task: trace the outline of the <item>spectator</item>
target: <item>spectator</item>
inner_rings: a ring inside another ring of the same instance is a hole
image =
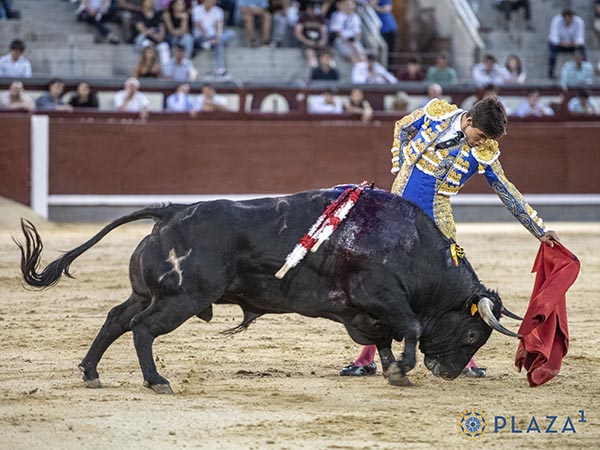
[[[398,91],[394,97],[391,107],[391,110],[394,111],[407,112],[409,105],[409,95],[404,91]]]
[[[19,19],[21,16],[20,12],[12,8],[12,0],[0,0],[0,19]]]
[[[48,84],[48,91],[36,99],[36,108],[39,110],[72,111],[72,107],[61,100],[61,98],[64,92],[64,84],[62,80],[58,79],[52,79]]]
[[[187,12],[184,0],[172,0],[169,4],[167,9],[163,13],[163,20],[165,24],[166,34],[166,40],[172,49],[177,45],[182,45],[185,50],[185,58],[192,58],[194,46],[194,40],[189,30],[190,18],[190,14]]]
[[[339,73],[336,68],[332,67],[332,54],[328,51],[323,51],[319,56],[319,61],[318,66],[312,69],[311,80],[316,81],[322,80],[337,81],[339,80]]]
[[[421,108],[428,104],[432,99],[441,99],[443,94],[443,91],[442,86],[436,83],[432,83],[427,86],[427,98],[419,107]]]
[[[562,52],[572,53],[576,50],[580,50],[585,57],[585,25],[582,18],[574,14],[573,10],[567,8],[563,10],[561,14],[554,16],[551,22],[548,38],[549,51],[548,66],[548,74],[549,78],[555,78],[554,71],[556,61],[557,53]]]
[[[168,63],[170,56],[169,46],[166,40],[166,29],[160,13],[154,9],[154,0],[142,0],[142,11],[137,14],[134,24],[138,34],[135,39],[136,50],[140,51],[146,46],[154,45],[159,55],[160,64],[164,66]]]
[[[373,110],[369,102],[364,98],[364,94],[362,90],[357,88],[353,88],[348,99],[343,103],[343,111],[347,113],[361,114],[361,121],[364,123],[371,123],[373,116]]]
[[[320,13],[317,9],[319,5],[312,1],[307,4],[304,12],[300,17],[294,29],[294,34],[297,40],[303,48],[307,63],[313,69],[318,66],[317,57],[317,51],[323,51],[328,41],[328,32],[324,17]]]
[[[73,108],[98,108],[98,100],[95,92],[93,92],[87,82],[80,82],[77,86],[75,94],[74,93],[70,100],[69,103]]]
[[[575,114],[592,115],[596,115],[600,114],[600,108],[594,99],[590,95],[589,91],[586,89],[580,89],[575,97],[570,99],[567,105],[569,112]]]
[[[339,9],[332,15],[330,25],[330,32],[332,36],[335,49],[344,57],[354,63],[365,60],[365,51],[361,43],[361,22],[360,18],[356,12],[356,4],[355,0],[342,0],[339,4]]]
[[[322,95],[316,96],[310,99],[308,106],[308,112],[312,114],[339,114],[343,112],[343,107],[342,103],[339,98],[335,97],[335,91],[329,87]]]
[[[29,78],[32,76],[31,64],[23,55],[25,48],[24,42],[18,39],[14,39],[9,46],[9,53],[0,58],[0,77]]]
[[[495,0],[495,5],[498,9],[504,13],[505,20],[504,25],[505,30],[508,31],[509,27],[511,12],[516,11],[520,9],[524,9],[524,16],[526,24],[526,30],[531,31],[535,31],[535,30],[531,23],[531,9],[529,0]]]
[[[217,94],[215,89],[209,85],[203,85],[201,93],[198,97],[196,107],[197,111],[204,112],[229,111],[227,104],[227,100],[222,96]]]
[[[496,58],[492,55],[489,54],[484,56],[483,62],[476,64],[473,68],[472,73],[473,81],[479,88],[489,84],[493,84],[497,86],[505,84],[505,70],[496,62]]]
[[[194,81],[197,77],[197,72],[191,60],[185,57],[185,48],[181,45],[176,45],[173,51],[173,56],[164,69],[164,77],[168,79],[181,82],[188,81]]]
[[[398,29],[396,21],[392,12],[392,7],[393,3],[392,0],[369,0],[369,4],[375,11],[381,22],[380,34],[386,43],[388,52],[387,65],[388,69],[392,68],[395,62],[394,58],[395,46],[395,40]]]
[[[15,80],[10,85],[8,90],[0,94],[0,110],[26,111],[31,112],[35,111],[36,107],[35,103],[24,91],[23,83],[21,81]]]
[[[351,78],[353,84],[394,84],[399,81],[377,61],[375,54],[368,53],[366,61],[361,61],[357,62],[353,65]]]
[[[105,40],[112,44],[119,44],[120,40],[106,25],[105,23],[113,19],[116,11],[111,0],[82,0],[78,12],[78,20],[93,25],[98,34],[96,38],[98,42]]]
[[[594,69],[592,63],[586,61],[581,51],[576,50],[573,55],[572,59],[564,63],[561,69],[560,82],[563,87],[571,87],[575,86],[588,85],[592,84],[594,75]]]
[[[504,76],[506,84],[522,84],[526,81],[527,74],[523,68],[522,62],[519,56],[515,54],[510,54],[506,57],[505,64],[505,69]]]
[[[422,68],[419,58],[412,56],[414,57],[410,57],[405,68],[400,69],[397,76],[400,81],[414,81],[416,82],[425,80],[425,74]]]
[[[190,85],[187,83],[180,83],[176,88],[175,92],[167,97],[166,110],[172,112],[191,112],[197,110],[197,104],[195,100],[191,94],[190,96]]]
[[[195,6],[193,10],[194,32],[195,43],[196,47],[206,49],[214,49],[215,74],[219,76],[226,75],[225,60],[225,45],[236,36],[234,31],[224,29],[224,14],[222,9],[216,5],[216,0],[205,0],[202,4]]]
[[[272,15],[273,29],[271,39],[272,45],[279,47],[289,44],[291,34],[298,20],[298,4],[296,1],[284,0],[269,0],[269,11]]]
[[[235,26],[235,16],[236,0],[217,0],[217,4],[226,14],[226,18],[225,25],[229,27]]]
[[[145,119],[148,115],[150,103],[146,96],[139,91],[140,83],[138,79],[131,77],[126,80],[124,84],[124,89],[117,92],[114,98],[114,106],[116,110],[123,112],[139,112],[142,119]]]
[[[133,43],[136,32],[134,24],[134,20],[138,14],[142,12],[142,8],[141,6],[142,0],[116,0],[118,18],[121,26],[121,32],[126,43]]]
[[[431,83],[444,84],[452,84],[457,82],[458,78],[456,70],[449,65],[449,59],[448,54],[444,52],[440,52],[436,57],[436,63],[428,68],[426,74],[426,80]]]
[[[133,76],[136,78],[161,78],[163,75],[163,71],[159,61],[158,53],[154,45],[149,45],[143,48],[139,61],[133,72]]]
[[[504,108],[507,115],[512,115],[513,113],[511,108],[507,104],[504,98],[499,95],[499,90],[497,86],[491,84],[484,87],[479,99],[487,98],[491,97],[496,99],[497,101],[501,103]]]
[[[268,10],[269,2],[268,0],[238,0],[237,4],[240,8],[244,21],[244,27],[247,44],[253,47],[260,45],[260,43],[256,37],[256,31],[255,20],[259,18],[261,29],[262,45],[267,45],[270,43],[271,33],[272,17]]]
[[[540,95],[538,90],[532,90],[528,92],[526,100],[519,105],[515,111],[515,115],[519,117],[533,117],[554,116],[554,110],[539,99]]]

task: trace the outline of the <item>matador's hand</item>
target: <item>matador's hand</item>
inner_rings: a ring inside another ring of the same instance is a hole
[[[548,230],[543,236],[539,238],[540,241],[552,247],[554,246],[554,242],[560,242],[560,240],[557,233],[556,232],[552,230]]]

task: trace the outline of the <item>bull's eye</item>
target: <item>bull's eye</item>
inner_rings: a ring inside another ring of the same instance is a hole
[[[469,344],[476,342],[479,336],[478,332],[474,330],[469,330],[466,336],[466,342]]]

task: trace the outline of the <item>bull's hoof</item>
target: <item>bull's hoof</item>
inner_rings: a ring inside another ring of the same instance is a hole
[[[83,366],[78,366],[79,370],[82,372],[83,376],[83,380],[87,388],[97,389],[103,387],[100,381],[99,377],[89,378]]]
[[[407,376],[407,375],[402,372],[399,368],[395,366],[391,366],[387,372],[388,383],[395,386],[399,386],[410,387],[414,385]]]
[[[95,379],[84,380],[85,386],[88,388],[96,389],[101,388],[103,387],[101,382],[99,378],[93,378]]]
[[[158,394],[166,394],[170,395],[174,394],[174,393],[169,384],[155,384],[151,385],[150,383],[146,382],[144,382],[144,386],[149,388],[151,389]]]

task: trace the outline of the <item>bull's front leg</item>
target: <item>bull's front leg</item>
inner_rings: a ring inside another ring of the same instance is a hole
[[[389,369],[392,363],[394,363],[396,360],[391,349],[391,341],[383,345],[378,345],[377,347],[381,362],[382,366],[383,376],[388,379],[389,373]]]
[[[388,375],[388,382],[393,385],[400,386],[412,386],[413,384],[408,378],[407,373],[415,367],[416,363],[416,351],[417,343],[422,330],[421,323],[415,318],[406,323],[402,331],[402,335],[404,339],[404,348],[401,360],[392,363],[387,373]]]

